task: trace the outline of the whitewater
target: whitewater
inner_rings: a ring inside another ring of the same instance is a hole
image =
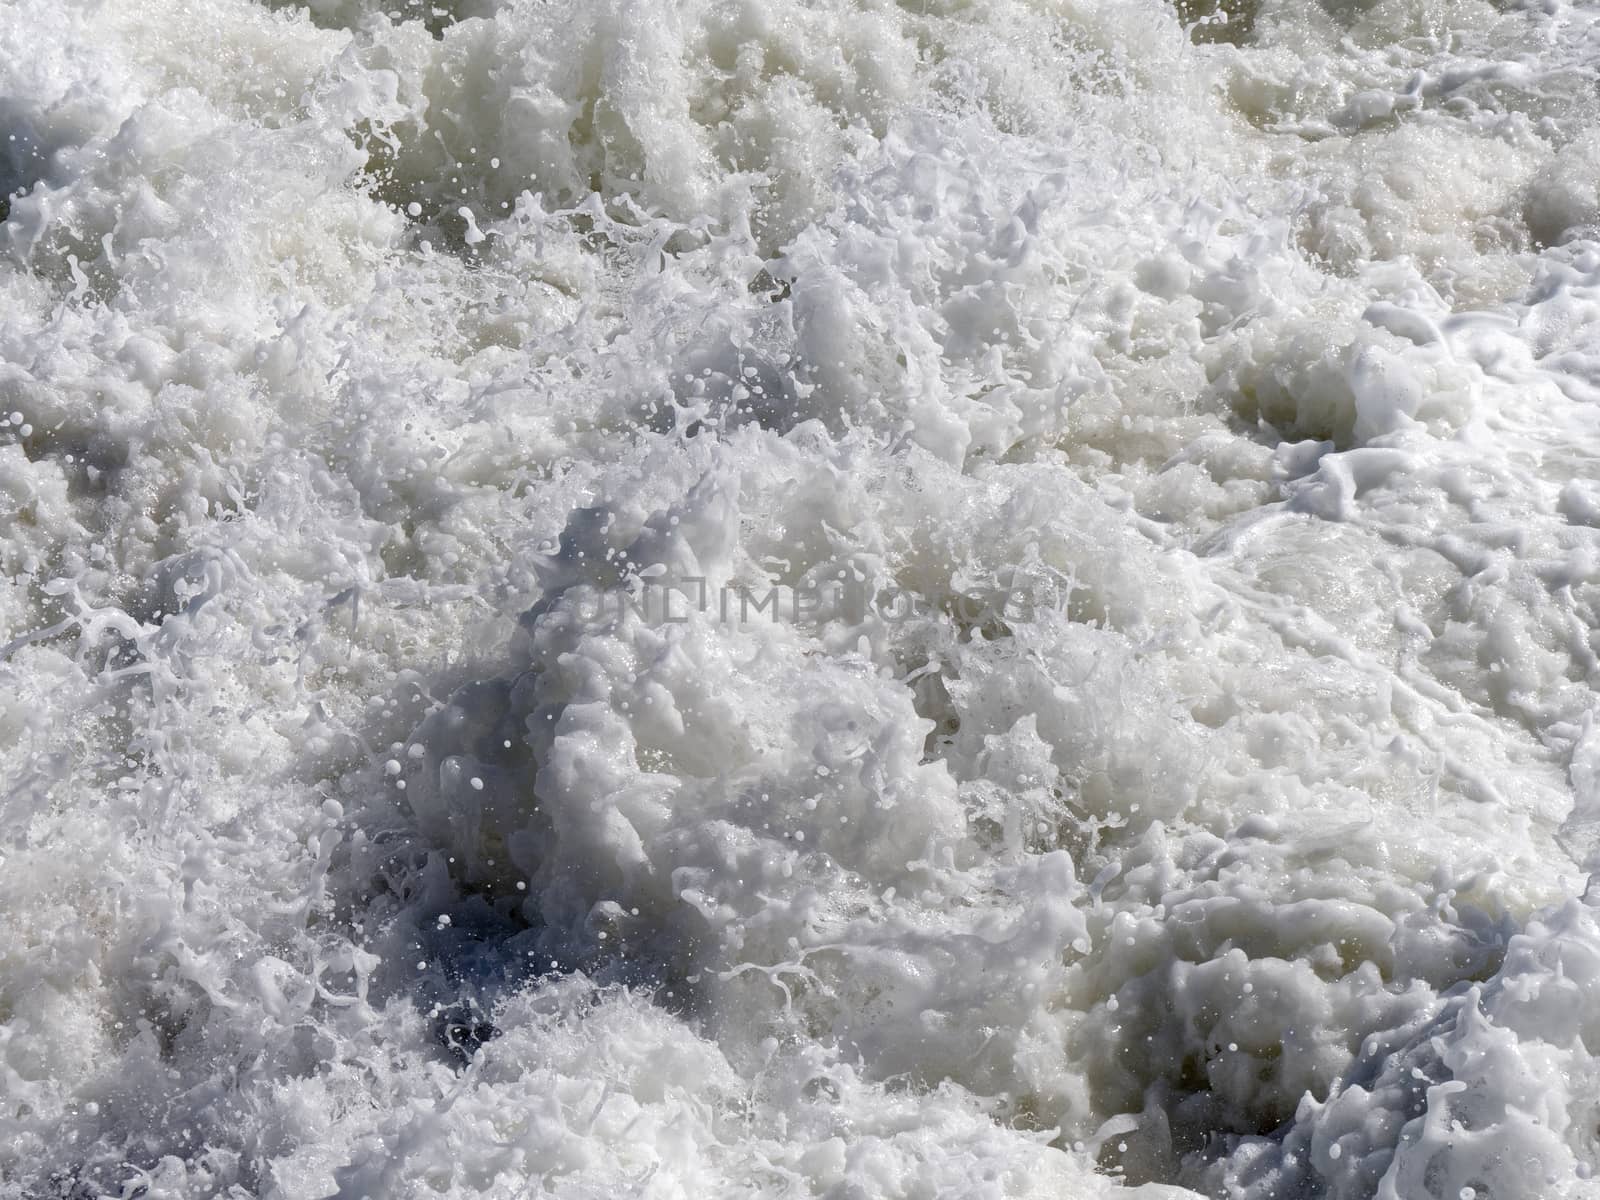
[[[0,0],[0,1195],[8,1200],[635,1197],[1540,1200],[1600,1193],[1600,324],[1600,5],[1559,0],[575,0]]]

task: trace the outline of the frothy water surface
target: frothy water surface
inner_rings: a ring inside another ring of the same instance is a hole
[[[1600,8],[1561,0],[1260,0],[1229,7],[1155,0],[317,0],[308,8],[244,0],[9,0],[0,24],[0,1194],[16,1198],[871,1197],[1583,1198],[1600,1147],[1600,701]]]

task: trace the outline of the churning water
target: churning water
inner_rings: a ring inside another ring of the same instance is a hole
[[[1600,7],[1561,0],[1260,0],[1228,11],[1153,0],[334,0],[4,0],[0,5],[0,1018],[0,1194],[13,1198],[938,1197],[1581,1198],[1600,1148],[1600,795]]]

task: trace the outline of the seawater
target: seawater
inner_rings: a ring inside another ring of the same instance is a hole
[[[1600,700],[1600,8],[1564,0],[1262,0],[1230,9],[1146,0],[315,0],[6,0],[0,8],[0,1152],[0,1195],[34,1198],[906,1197],[1538,1198],[1591,1196],[1600,1143]],[[808,596],[807,612],[648,605],[691,578],[702,596]]]

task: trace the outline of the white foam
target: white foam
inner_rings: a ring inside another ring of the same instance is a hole
[[[1595,717],[1600,589],[1594,10],[1580,5],[1262,4],[1189,36],[1164,4],[532,3],[269,8],[242,0],[92,10],[20,0],[0,29],[0,373],[0,1185],[11,1194],[354,1196],[566,1194],[1579,1196],[1595,1164]]]

